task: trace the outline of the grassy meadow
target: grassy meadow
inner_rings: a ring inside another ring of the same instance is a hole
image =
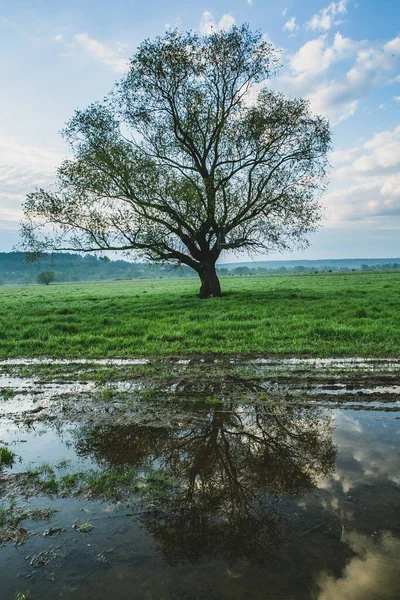
[[[199,286],[197,279],[187,280],[120,281],[120,282],[0,288],[0,358],[49,356],[56,357],[118,357],[204,353],[263,353],[269,355],[351,356],[399,356],[400,347],[400,273],[366,273],[231,277],[222,278],[224,297],[219,299],[199,300],[196,296]]]

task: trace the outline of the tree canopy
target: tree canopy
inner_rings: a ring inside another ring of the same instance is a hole
[[[205,298],[222,294],[214,265],[223,251],[267,253],[303,244],[320,219],[319,193],[324,188],[330,136],[328,121],[312,114],[307,100],[287,98],[263,85],[276,73],[279,63],[278,54],[259,32],[252,32],[247,25],[201,37],[193,32],[169,31],[162,37],[144,41],[131,61],[128,73],[105,100],[75,113],[62,133],[72,149],[73,158],[64,161],[58,170],[57,184],[53,190],[40,189],[27,196],[22,233],[28,250],[71,250],[83,252],[118,250],[137,253],[146,259],[185,264],[198,272],[202,282],[200,296]]]

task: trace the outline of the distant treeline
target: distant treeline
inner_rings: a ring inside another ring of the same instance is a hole
[[[308,273],[334,272],[369,271],[396,271],[400,270],[400,263],[395,262],[393,263],[384,263],[372,265],[365,264],[361,264],[359,268],[343,266],[323,265],[319,266],[310,266],[298,265],[285,267],[284,265],[276,268],[239,266],[234,268],[221,268],[217,269],[220,275],[249,275],[272,274]]]
[[[17,252],[0,253],[0,284],[30,284],[37,283],[38,276],[41,272],[50,271],[55,274],[55,281],[62,282],[96,281],[126,279],[150,279],[180,277],[197,277],[196,273],[186,266],[175,268],[163,265],[130,262],[122,260],[112,260],[91,255],[81,255],[66,253],[43,254],[36,262],[28,262],[25,253]],[[382,262],[378,263],[377,259],[365,259],[365,264],[362,260],[347,259],[325,261],[304,261],[304,265],[296,261],[272,261],[268,267],[265,262],[234,265],[232,264],[217,267],[218,275],[224,276],[303,273],[369,271],[395,271],[400,270],[400,259],[395,259],[391,262]]]
[[[106,257],[102,258],[91,255],[81,255],[66,253],[43,254],[36,262],[27,262],[25,253],[13,252],[9,253],[0,253],[0,281],[4,284],[26,284],[37,283],[37,276],[44,271],[54,271],[56,282],[98,281],[107,280],[145,278],[152,279],[161,278],[198,276],[185,266],[181,268],[171,268],[170,266],[154,265],[143,263],[135,263],[122,260],[111,260]]]

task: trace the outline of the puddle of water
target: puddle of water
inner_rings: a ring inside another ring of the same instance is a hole
[[[386,386],[381,386],[377,385],[369,388],[346,388],[343,384],[339,384],[335,387],[325,387],[321,385],[316,385],[314,389],[309,390],[309,393],[314,394],[340,395],[347,394],[389,394],[400,395],[400,385]]]
[[[120,366],[141,365],[149,363],[149,359],[144,358],[126,359],[56,359],[48,357],[44,357],[42,358],[17,358],[0,360],[0,366],[6,366],[45,365],[71,365],[69,364],[85,365],[92,364],[106,366]]]
[[[322,395],[332,397],[346,395],[358,395],[362,394],[369,395],[389,395],[400,396],[400,385],[383,386],[371,383],[369,387],[350,387],[343,383],[332,384],[330,383],[324,384],[304,382],[302,385],[296,384],[284,383],[273,382],[267,380],[260,383],[260,387],[271,394],[280,395],[289,395],[293,397]]]
[[[74,432],[78,426],[72,424],[61,427],[54,423],[37,423],[28,426],[21,423],[2,419],[0,423],[0,445],[6,444],[8,448],[16,454],[16,458],[10,473],[23,473],[30,469],[34,469],[46,463],[53,466],[57,465],[62,461],[68,460],[67,471],[93,468],[93,462],[89,457],[85,458],[77,456],[74,446]]]
[[[400,498],[400,421],[391,413],[362,411],[321,408],[316,402],[304,407],[225,403],[213,405],[148,406],[148,422],[75,422],[44,421],[28,426],[3,416],[0,420],[0,441],[17,455],[13,468],[4,468],[0,481],[4,493],[10,493],[28,470],[49,464],[40,481],[54,477],[63,495],[35,495],[28,488],[28,500],[21,497],[15,501],[30,509],[44,507],[58,510],[45,524],[26,520],[21,525],[40,534],[29,537],[18,552],[10,542],[0,548],[0,597],[13,598],[16,592],[30,590],[32,598],[78,600],[138,599],[260,599],[271,598],[306,600],[398,599],[400,584],[400,523],[397,515]],[[66,531],[43,537],[43,531],[58,527]],[[74,483],[64,477],[80,473],[80,481]],[[77,528],[86,523],[92,531],[84,533]]]
[[[224,356],[219,357],[209,356],[210,357],[153,359],[152,358],[114,359],[56,359],[47,357],[33,358],[17,358],[0,360],[0,367],[39,365],[75,365],[121,366],[129,366],[151,364],[178,365],[182,366],[199,363],[242,365],[263,365],[267,367],[303,368],[308,369],[332,368],[342,370],[352,368],[378,371],[387,370],[400,370],[400,360],[396,358],[366,358],[352,357],[330,358],[267,358],[263,357],[257,358],[230,357]]]
[[[13,392],[12,398],[8,400],[0,400],[0,415],[4,415],[39,410],[38,406],[43,407],[47,406],[47,402],[67,394],[75,394],[88,393],[92,391],[96,388],[95,382],[90,382],[78,383],[74,382],[60,383],[43,383],[32,379],[6,376],[8,377],[0,377],[0,389],[5,389]]]
[[[94,393],[99,397],[103,394],[104,398],[112,398],[115,392],[133,397],[142,393],[186,396],[197,392],[200,396],[219,397],[236,394],[239,399],[241,394],[256,399],[263,390],[269,395],[295,398],[311,396],[345,396],[370,395],[386,397],[387,402],[391,396],[400,396],[400,385],[382,385],[382,375],[375,380],[371,377],[359,380],[365,384],[355,388],[354,379],[334,382],[327,378],[328,382],[317,380],[311,380],[306,376],[295,379],[289,377],[277,381],[272,377],[265,374],[254,382],[250,379],[235,377],[229,373],[221,374],[219,378],[191,376],[191,372],[183,373],[188,366],[186,361],[181,360],[177,371],[168,375],[168,384],[161,385],[160,381],[153,381],[151,376],[142,376],[141,381],[124,379],[103,383],[85,379],[92,371],[79,371],[80,381],[41,381],[39,377],[21,377],[7,373],[0,376],[0,415],[22,414],[28,412],[38,412],[61,398],[93,398]],[[74,373],[69,373],[69,379],[73,378]]]
[[[351,401],[347,400],[347,398],[345,402],[336,402],[333,398],[329,398],[329,402],[325,403],[320,400],[317,402],[319,406],[331,407],[332,408],[340,408],[343,410],[347,410],[352,408],[356,409],[365,410],[378,410],[388,412],[400,412],[400,401],[390,402],[391,401],[386,401],[383,403],[377,400],[371,400],[366,402],[358,401]]]
[[[59,401],[60,397],[76,398],[78,400],[80,395],[84,396],[96,391],[99,393],[106,392],[111,395],[117,392],[126,392],[133,393],[143,389],[143,384],[133,381],[117,381],[100,385],[94,381],[76,382],[66,381],[68,382],[50,383],[38,381],[33,379],[7,376],[8,377],[0,377],[0,390],[6,390],[13,393],[10,398],[3,400],[0,397],[0,416],[7,415],[39,412],[49,407],[52,401]]]
[[[276,359],[262,358],[254,359],[254,364],[271,366],[301,367],[307,368],[309,370],[313,368],[321,368],[348,369],[350,366],[356,369],[375,370],[379,371],[386,370],[399,369],[399,360],[394,358],[370,358],[349,357],[345,358],[288,358]]]

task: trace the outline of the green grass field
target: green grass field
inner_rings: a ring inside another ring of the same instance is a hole
[[[203,353],[264,353],[270,355],[359,356],[399,356],[400,349],[400,273],[353,273],[252,277],[222,278],[224,298],[200,301],[196,296],[199,286],[198,280],[163,280],[0,288],[0,358],[45,356],[60,357],[119,357]]]

